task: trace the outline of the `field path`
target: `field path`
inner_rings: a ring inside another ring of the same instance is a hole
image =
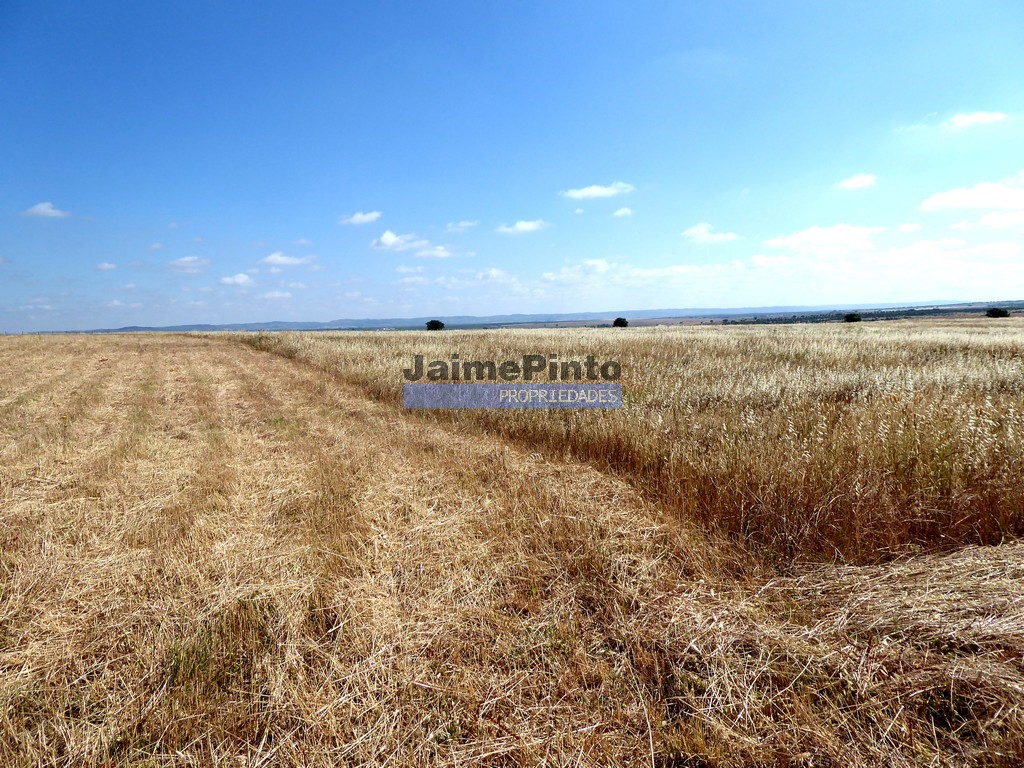
[[[780,760],[813,752],[855,765],[874,759],[914,765],[913,754],[949,748],[942,733],[917,737],[931,746],[904,751],[918,702],[901,698],[885,653],[865,661],[847,636],[859,626],[853,612],[832,628],[810,607],[823,594],[819,581],[769,582],[734,548],[661,515],[624,483],[578,463],[555,460],[483,434],[472,434],[372,401],[312,368],[226,340],[165,335],[3,338],[0,353],[0,765],[365,765],[665,764],[702,755],[726,766],[766,753]],[[1018,686],[1021,668],[997,655],[979,660]],[[822,692],[847,679],[852,689],[833,702]],[[948,682],[939,659],[928,669],[937,690]],[[1016,568],[1000,554],[978,567]],[[830,631],[850,646],[837,655]],[[983,715],[1004,722],[1014,712]]]

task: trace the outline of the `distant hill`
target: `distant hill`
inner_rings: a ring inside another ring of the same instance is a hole
[[[265,322],[222,324],[191,324],[159,327],[130,326],[113,329],[96,329],[92,333],[220,331],[283,331],[421,329],[429,319],[442,319],[447,328],[501,327],[527,325],[609,323],[617,317],[647,322],[684,319],[729,320],[748,322],[780,322],[784,321],[811,322],[832,319],[838,313],[857,309],[867,320],[926,314],[946,314],[979,311],[990,306],[999,306],[1011,309],[1024,309],[1024,301],[998,302],[891,304],[856,304],[730,308],[682,308],[539,314],[517,314],[482,316],[446,316],[440,315],[405,318],[352,318],[321,322],[269,321]]]

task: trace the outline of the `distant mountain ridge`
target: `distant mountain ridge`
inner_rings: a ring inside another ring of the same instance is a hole
[[[217,324],[189,324],[169,326],[131,326],[90,331],[96,333],[134,332],[297,331],[336,330],[422,329],[429,319],[440,319],[450,328],[569,322],[609,322],[618,316],[634,320],[649,319],[688,318],[777,317],[787,315],[819,316],[824,314],[851,310],[903,310],[912,311],[924,308],[949,311],[966,310],[995,304],[1013,308],[1024,308],[1024,302],[1018,301],[957,303],[945,302],[852,304],[723,308],[681,308],[564,313],[513,314],[485,316],[460,315],[456,316],[439,315],[403,318],[349,318],[323,322],[281,321]]]

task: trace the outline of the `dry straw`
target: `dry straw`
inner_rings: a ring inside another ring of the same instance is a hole
[[[1024,556],[1020,545],[979,546],[1019,532],[1022,334],[1011,324],[896,324],[858,328],[723,329],[536,332],[248,336],[237,339],[161,336],[4,338],[0,355],[0,765],[184,766],[496,765],[825,766],[1016,765],[1024,747],[1024,609],[1020,587]],[[457,351],[503,359],[532,351],[613,356],[622,362],[631,403],[622,413],[409,415],[396,406],[401,368],[412,354]]]

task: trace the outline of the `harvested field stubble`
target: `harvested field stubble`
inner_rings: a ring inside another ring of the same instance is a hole
[[[836,325],[491,331],[241,334],[240,341],[318,366],[385,402],[401,403],[402,369],[410,366],[414,354],[445,361],[455,351],[464,359],[503,360],[556,352],[561,359],[619,360],[626,405],[621,411],[456,411],[443,414],[460,428],[475,428],[587,461],[618,474],[685,517],[726,532],[782,562],[843,560],[864,563],[914,551],[954,548],[969,543],[995,544],[1024,532],[1024,325],[1017,320],[972,322],[946,320]]]
[[[473,349],[474,336],[357,335],[350,337],[250,337],[309,365],[251,349],[231,339],[172,336],[8,337],[0,346],[0,765],[523,765],[1017,765],[1024,748],[1024,606],[1020,587],[1024,547],[972,546],[867,566],[802,563],[828,551],[824,545],[801,558],[772,536],[739,536],[684,505],[644,462],[640,427],[625,436],[613,460],[584,455],[586,446],[636,418],[684,429],[684,412],[706,426],[726,412],[727,395],[755,404],[782,381],[766,356],[761,390],[742,377],[741,360],[724,355],[720,367],[746,383],[713,376],[709,362],[684,366],[717,396],[680,386],[675,396],[691,410],[654,407],[667,393],[657,376],[629,381],[631,412],[509,421],[403,413],[393,402],[400,369],[380,361],[381,348],[407,366],[406,348],[486,350],[501,359],[560,337],[489,334]],[[901,331],[910,350],[962,335],[963,383],[947,373],[953,352],[939,354],[930,373],[886,364],[862,380],[914,383],[871,418],[881,419],[900,407],[924,419],[914,393],[924,390],[964,418],[1020,397],[1010,375],[993,381],[993,370],[1014,367],[1015,330],[913,326]],[[986,477],[1003,503],[1017,490],[1005,473],[1017,457],[1015,416],[965,424],[918,421],[922,445],[956,438],[959,449],[989,462],[988,475],[950,465],[957,479],[934,498],[969,486],[974,499]],[[669,361],[689,353],[681,342],[667,352],[653,332],[594,344],[594,353]],[[865,561],[914,545],[950,550],[955,543],[900,531],[845,550]],[[835,348],[799,329],[797,341],[749,339],[755,349]],[[861,423],[860,409],[886,401],[869,388],[846,404]],[[888,454],[875,445],[852,465],[874,473]],[[884,347],[894,362],[907,358],[897,338],[857,342]],[[805,387],[777,402],[818,403]],[[584,435],[561,451],[553,434]],[[778,462],[779,443],[764,443],[765,461]],[[765,440],[770,433],[755,419],[749,429]],[[917,498],[890,479],[889,492]],[[741,336],[712,343],[744,348]],[[961,536],[982,539],[980,522]],[[653,447],[667,438],[648,426]],[[976,346],[998,351],[990,364]],[[1001,448],[980,448],[994,434]]]

